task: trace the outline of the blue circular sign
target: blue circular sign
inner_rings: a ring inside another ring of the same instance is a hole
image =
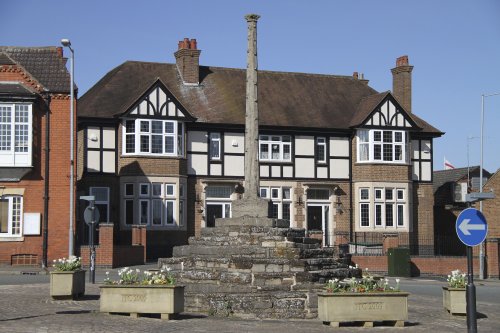
[[[472,208],[467,208],[460,213],[456,221],[456,231],[457,235],[462,242],[463,243],[468,246],[475,246],[481,244],[485,239],[487,234],[488,228],[487,224],[486,219],[483,214],[479,210]]]

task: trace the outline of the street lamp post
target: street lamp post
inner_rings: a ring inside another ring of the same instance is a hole
[[[483,191],[483,144],[484,138],[483,134],[484,124],[484,106],[485,98],[493,96],[500,95],[500,91],[496,93],[488,94],[481,94],[481,118],[480,141],[480,193],[484,192]],[[484,242],[480,244],[479,263],[479,278],[483,280],[485,275],[484,272],[484,251],[483,246],[484,248]],[[482,201],[480,201],[480,210],[482,213]]]
[[[72,47],[69,39],[61,39],[61,43],[64,47],[68,47],[71,52],[70,75],[70,192],[69,199],[70,197],[69,211],[70,209],[69,218],[69,256],[72,256],[74,253],[73,225],[74,205],[74,51]]]

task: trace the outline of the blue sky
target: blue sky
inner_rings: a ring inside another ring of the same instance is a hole
[[[201,65],[246,68],[246,29],[245,14],[254,13],[261,15],[258,25],[259,69],[266,70],[351,75],[355,71],[363,73],[375,90],[384,91],[393,89],[391,71],[398,56],[408,55],[413,69],[413,112],[447,134],[434,141],[434,170],[442,170],[444,157],[456,167],[466,167],[468,145],[470,165],[480,165],[480,138],[480,132],[481,95],[500,92],[500,0],[463,1],[459,0],[381,1],[372,0],[330,1],[257,0],[165,1],[88,0],[84,1],[52,0],[1,0],[0,5],[0,46],[44,46],[59,45],[60,38],[69,38],[75,50],[75,79],[81,96],[106,73],[126,60],[173,63],[178,41],[185,37],[196,38],[201,51]],[[486,97],[484,137],[484,167],[495,172],[500,166],[500,96]]]

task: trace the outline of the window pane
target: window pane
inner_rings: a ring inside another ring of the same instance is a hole
[[[135,133],[135,121],[133,120],[128,120],[125,122],[126,132],[127,133]]]
[[[384,144],[383,147],[383,160],[386,161],[393,161],[393,153],[392,148],[393,148],[392,144]]]
[[[140,203],[140,224],[146,224],[148,223],[149,215],[149,201],[145,200],[141,200]]]
[[[402,189],[398,189],[397,192],[397,199],[400,200],[404,200],[404,190]]]
[[[316,158],[318,162],[325,162],[325,147],[324,143],[322,144],[318,144],[317,147],[316,154],[317,152]]]
[[[173,216],[174,202],[172,201],[167,201],[166,204],[166,224],[174,224],[174,214]]]
[[[165,153],[170,153],[170,154],[174,153],[174,137],[170,136],[166,136],[165,139]]]
[[[268,196],[268,188],[260,188],[260,197],[263,198],[267,198]]]
[[[174,195],[174,191],[175,185],[171,184],[167,184],[166,187],[166,196],[172,196]]]
[[[386,212],[385,210],[386,220],[386,227],[390,227],[394,226],[393,219],[393,204],[387,203],[385,206]]]
[[[382,199],[382,189],[375,189],[375,199]]]
[[[369,189],[361,189],[360,192],[360,199],[363,200],[368,200],[369,198]]]
[[[153,135],[151,136],[152,142],[152,150],[151,152],[155,154],[159,154],[163,153],[162,140],[162,136],[160,135]]]
[[[290,188],[283,188],[282,192],[282,196],[284,200],[289,200],[291,199]]]
[[[403,138],[402,140],[403,135],[402,132],[395,132],[394,135],[395,140],[393,141],[398,142],[403,142]]]
[[[126,153],[135,153],[135,135],[126,135]]]
[[[307,192],[307,197],[308,199],[325,200],[329,200],[329,190],[327,189],[308,189]]]
[[[174,123],[172,122],[165,122],[165,133],[172,134],[174,133]]]
[[[149,152],[149,136],[147,135],[141,135],[140,138],[140,152]]]
[[[281,158],[280,153],[280,145],[278,144],[272,144],[271,147],[272,155],[272,159],[275,160],[279,160]]]
[[[376,204],[375,207],[375,225],[378,226],[382,226],[382,205],[380,204]]]
[[[6,106],[0,106],[0,151],[7,151],[11,150],[11,130],[12,132],[11,123],[11,117],[12,115],[11,108]]]
[[[153,183],[152,186],[152,195],[155,196],[161,196],[161,192],[162,184],[160,183]]]
[[[385,192],[385,199],[388,200],[393,200],[393,189],[386,189]]]
[[[162,121],[152,121],[151,126],[152,124],[152,133],[162,134],[162,129],[163,125]]]
[[[129,184],[125,184],[125,195],[128,196],[133,196],[134,194],[134,184],[132,183],[127,183]]]
[[[15,151],[18,152],[28,152],[29,143],[28,138],[29,129],[27,124],[20,125],[16,124],[15,127]]]
[[[152,220],[152,224],[155,225],[161,225],[162,223],[162,219],[163,201],[160,199],[155,199],[157,200],[153,200],[153,205],[152,210],[153,208]]]
[[[140,184],[140,195],[143,196],[149,196],[149,184]]]
[[[368,143],[369,141],[369,132],[365,130],[359,130],[358,133],[359,142],[362,143]]]
[[[392,139],[392,133],[394,132],[390,131],[383,131],[383,142],[387,143],[391,143],[393,142]]]
[[[379,144],[375,144],[374,147],[374,160],[381,160],[381,145]]]
[[[149,121],[140,121],[140,132],[148,133],[149,131]]]
[[[209,198],[230,198],[232,192],[232,188],[228,186],[209,186],[205,188],[206,193],[206,197]]]
[[[134,201],[132,200],[125,200],[125,224],[130,225],[134,224],[133,223],[134,217]]]
[[[360,144],[359,147],[359,155],[360,161],[365,161],[369,160],[369,144]]]
[[[290,203],[283,203],[282,206],[282,219],[289,220],[290,220]]]
[[[404,205],[398,205],[397,208],[397,225],[400,226],[404,226]]]
[[[108,189],[107,187],[94,187],[90,188],[90,195],[96,196],[95,197],[95,201],[98,202],[108,202],[109,198],[109,194]]]
[[[220,134],[218,133],[211,133],[210,138],[211,138],[210,147],[210,155],[212,159],[220,159]]]
[[[291,146],[288,144],[284,144],[283,147],[283,160],[289,160],[291,159],[291,155],[290,150],[291,152]]]
[[[360,206],[360,218],[361,226],[369,226],[369,204],[365,203],[362,203]]]
[[[398,161],[402,161],[403,159],[403,149],[402,145],[395,145],[394,148],[395,149],[394,154],[395,152],[394,160]]]
[[[273,218],[278,218],[278,214],[279,204],[275,203],[273,203],[271,209],[270,217]]]
[[[374,141],[376,142],[380,142],[381,140],[381,131],[374,131]]]
[[[231,215],[230,214],[231,207],[230,204],[224,204],[224,215],[225,213],[224,217],[226,218],[230,218]]]
[[[271,191],[271,198],[275,199],[279,198],[279,188],[272,188]]]
[[[283,136],[282,138],[282,142],[291,142],[291,137],[289,136]]]
[[[260,158],[265,160],[269,159],[268,144],[261,144],[260,147]]]

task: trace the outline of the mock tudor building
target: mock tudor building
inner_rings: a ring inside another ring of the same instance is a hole
[[[353,236],[395,234],[413,243],[412,249],[418,253],[433,251],[433,139],[444,134],[411,112],[411,66],[406,55],[397,59],[393,74],[393,92],[376,92],[358,73],[348,76],[262,71],[258,72],[260,196],[270,201],[270,217],[289,221],[290,227],[305,228],[311,234],[322,238],[323,246],[335,246],[353,241]],[[79,194],[95,194],[102,221],[113,222],[118,242],[130,242],[131,228],[140,224],[146,228],[148,259],[170,255],[173,246],[186,243],[188,235],[200,235],[200,229],[213,227],[216,217],[231,217],[232,203],[240,198],[244,180],[245,69],[199,66],[200,51],[195,40],[183,39],[175,53],[176,64],[127,61],[108,73],[79,99],[78,129],[79,147]],[[422,234],[428,236],[425,242],[417,241]]]
[[[68,256],[69,237],[70,145],[69,121],[70,117],[70,76],[66,68],[66,60],[61,47],[8,47],[0,46],[0,264],[23,265],[46,265],[54,259]]]

